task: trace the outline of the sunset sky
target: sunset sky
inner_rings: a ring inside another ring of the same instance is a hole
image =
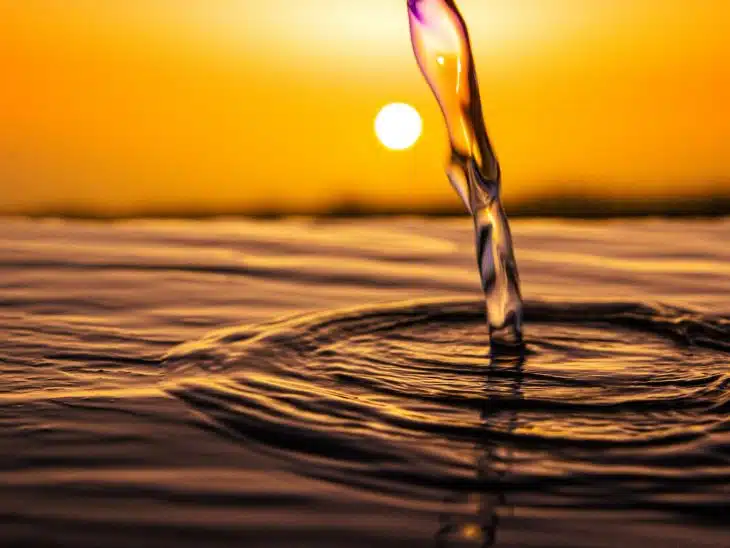
[[[443,173],[447,145],[440,112],[412,57],[405,0],[0,0],[0,212],[73,211],[106,214],[165,212],[256,211],[317,212],[348,202],[371,208],[418,208],[458,203]],[[507,203],[558,193],[578,193],[590,196],[683,196],[730,190],[730,3],[726,0],[460,0],[471,31],[488,127],[503,168]],[[413,148],[398,152],[386,150],[374,136],[373,121],[380,108],[391,101],[414,105],[424,118],[424,136]]]

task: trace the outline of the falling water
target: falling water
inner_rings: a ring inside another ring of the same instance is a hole
[[[453,0],[408,0],[409,15],[412,43],[419,66],[439,103],[445,119],[451,144],[451,156],[447,171],[448,178],[473,217],[476,236],[477,260],[486,299],[487,318],[492,346],[514,346],[522,343],[522,302],[517,268],[508,221],[500,200],[500,167],[488,138],[483,118],[477,79],[466,25]]]

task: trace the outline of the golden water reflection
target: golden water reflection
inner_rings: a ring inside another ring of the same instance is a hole
[[[476,481],[484,486],[484,490],[471,493],[458,492],[444,501],[447,509],[440,517],[439,528],[435,536],[437,548],[454,548],[471,547],[488,548],[497,545],[500,517],[509,507],[506,492],[500,487],[509,471],[509,464],[512,459],[512,449],[506,446],[501,446],[499,440],[495,439],[494,433],[510,435],[518,428],[518,405],[494,414],[490,408],[490,401],[498,395],[493,379],[494,371],[509,369],[513,374],[509,381],[511,391],[508,396],[517,402],[523,398],[523,391],[525,355],[517,356],[498,356],[491,359],[485,383],[485,400],[482,416],[485,435],[476,448],[477,456],[475,464]],[[465,518],[464,513],[449,511],[455,507],[469,508],[472,515]]]

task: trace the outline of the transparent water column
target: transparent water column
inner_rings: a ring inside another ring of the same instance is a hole
[[[500,167],[488,137],[483,117],[478,84],[466,25],[453,0],[408,0],[408,7],[413,48],[420,68],[440,105],[449,134],[451,155],[447,170],[448,178],[474,219],[477,261],[486,300],[486,310],[492,348],[522,346],[522,302],[517,268],[508,221],[500,199]]]

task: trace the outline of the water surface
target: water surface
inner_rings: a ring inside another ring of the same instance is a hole
[[[5,336],[0,345],[0,444],[0,538],[5,545],[70,546],[581,546],[724,546],[729,540],[725,519],[730,493],[729,353],[730,276],[727,221],[516,222],[514,232],[525,294],[527,352],[521,357],[490,359],[468,221],[412,219],[322,222],[315,220],[99,223],[5,220],[0,251],[0,318]]]

